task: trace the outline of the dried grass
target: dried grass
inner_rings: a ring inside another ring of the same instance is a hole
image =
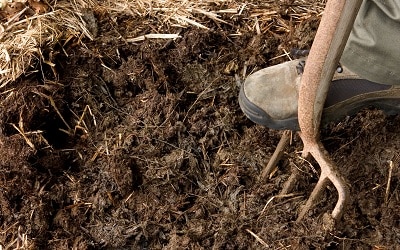
[[[88,30],[85,22],[82,17],[82,10],[96,6],[94,1],[84,1],[76,0],[74,1],[56,1],[51,7],[51,11],[40,15],[36,14],[32,16],[28,16],[20,20],[16,18],[7,21],[0,24],[0,88],[15,80],[24,73],[28,73],[30,69],[35,70],[34,68],[30,68],[36,59],[45,61],[42,54],[42,49],[52,49],[57,44],[63,41],[68,41],[72,38],[76,38],[80,39],[84,36],[90,39],[94,39]]]
[[[53,62],[46,60],[41,52],[45,49],[51,51],[56,45],[67,46],[69,42],[73,40],[81,43],[87,39],[93,40],[95,35],[90,32],[90,26],[84,18],[84,13],[88,10],[108,13],[111,17],[122,16],[133,18],[147,18],[158,24],[158,29],[168,30],[169,28],[178,27],[184,28],[192,26],[207,30],[210,21],[229,26],[230,30],[236,30],[236,33],[231,35],[240,35],[246,32],[289,32],[291,26],[280,17],[288,14],[293,22],[300,22],[310,17],[320,15],[323,10],[325,0],[311,4],[304,0],[283,0],[279,1],[271,0],[261,1],[257,0],[249,1],[225,0],[200,0],[196,1],[180,0],[81,0],[47,1],[50,7],[47,13],[27,16],[21,19],[27,11],[27,7],[10,20],[0,23],[0,88],[2,88],[22,75],[35,70],[35,63],[41,61],[53,66]],[[133,34],[125,39],[132,42],[139,42],[145,39],[170,39],[179,35],[172,33],[168,34]],[[234,20],[239,18],[246,19],[246,27],[235,27]],[[282,9],[286,13],[278,13],[276,9]]]

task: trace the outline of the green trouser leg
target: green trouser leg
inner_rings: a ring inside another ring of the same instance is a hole
[[[341,59],[341,63],[360,76],[368,80],[383,84],[400,85],[400,1],[396,0],[364,0],[358,15]]]

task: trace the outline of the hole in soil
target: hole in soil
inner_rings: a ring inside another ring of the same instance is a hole
[[[248,176],[244,175],[242,175],[239,179],[239,184],[247,187],[250,186],[252,186],[254,182],[253,179]]]
[[[53,119],[53,121],[47,122],[41,127],[39,129],[44,131],[44,136],[52,147],[55,149],[60,149],[65,148],[66,145],[69,137],[66,133],[60,131],[60,128],[64,128],[65,126],[63,123]]]
[[[380,212],[379,212],[374,216],[377,221],[380,221],[382,216]]]
[[[176,68],[171,65],[169,65],[165,68],[164,73],[167,76],[169,84],[169,88],[168,90],[173,93],[178,93],[184,90],[185,86],[185,84],[183,84],[178,80],[179,72],[177,72]]]
[[[132,186],[134,190],[137,190],[143,183],[143,177],[141,172],[138,166],[135,165],[133,161],[130,165],[131,167],[130,166],[132,173]]]
[[[14,204],[13,208],[14,208],[15,211],[20,211],[23,205],[22,206],[23,200],[23,196],[21,195],[15,195],[11,201],[10,199],[10,204]]]
[[[129,82],[127,85],[127,91],[130,91],[132,93],[132,97],[134,97],[144,92],[144,88],[143,90],[139,85],[134,83],[130,81]]]
[[[36,116],[35,120],[30,123],[32,124],[24,124],[24,128],[25,132],[39,131],[43,131],[42,135],[54,149],[59,149],[64,148],[68,138],[68,135],[65,133],[60,131],[60,128],[65,129],[64,123],[58,118],[44,117]],[[9,123],[5,124],[3,132],[5,136],[11,136],[19,133],[16,128],[12,124],[18,127],[18,122],[19,118],[12,118]]]
[[[190,196],[186,197],[182,206],[180,209],[180,211],[184,211],[183,212],[189,209],[193,206],[195,205],[197,198],[197,197],[189,195]]]

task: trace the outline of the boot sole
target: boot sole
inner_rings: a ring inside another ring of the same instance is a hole
[[[387,90],[372,92],[354,96],[348,99],[324,108],[323,112],[321,126],[327,125],[330,122],[336,122],[344,118],[344,117],[354,115],[363,108],[374,107],[384,111],[388,115],[400,114],[400,89],[396,88],[392,88]],[[242,84],[239,95],[239,105],[246,116],[252,121],[258,124],[272,129],[281,130],[292,130],[297,131],[299,130],[298,117],[290,117],[282,120],[274,119],[263,110],[254,104],[245,96],[244,86]]]
[[[244,85],[242,84],[239,95],[239,104],[243,112],[249,119],[255,123],[272,129],[281,130],[299,130],[298,117],[292,117],[285,119],[280,120],[274,119],[265,112],[265,111],[254,104],[246,97],[244,89]]]

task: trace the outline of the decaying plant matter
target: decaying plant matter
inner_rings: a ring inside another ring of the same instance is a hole
[[[318,205],[299,223],[294,223],[301,206],[320,176],[312,165],[298,156],[303,147],[297,134],[284,133],[292,143],[283,152],[283,159],[268,166],[269,174],[261,169],[272,153],[281,133],[254,124],[244,117],[237,102],[239,87],[244,78],[254,71],[289,60],[291,48],[310,49],[326,1],[308,0],[212,0],[197,1],[177,0],[65,0],[15,1],[7,0],[7,4],[19,2],[22,9],[13,14],[2,12],[1,24],[0,155],[0,249],[103,249],[258,249],[262,247],[275,249],[342,248],[377,248],[397,243],[399,199],[398,184],[399,177],[398,158],[393,158],[393,153],[400,148],[399,116],[386,119],[380,112],[368,110],[323,130],[324,144],[352,184],[353,198],[346,213],[346,226],[327,233],[319,216],[322,211],[332,211],[337,192],[327,189]],[[283,188],[290,167],[307,177]],[[277,194],[281,189],[293,191],[283,195]],[[259,182],[260,175],[266,178]]]

